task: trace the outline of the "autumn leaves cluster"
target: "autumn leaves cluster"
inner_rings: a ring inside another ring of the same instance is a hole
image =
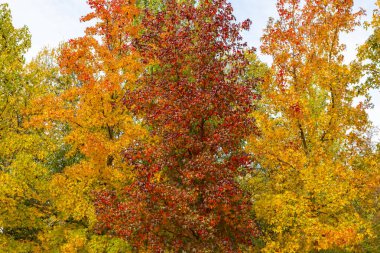
[[[30,35],[27,28],[14,29],[8,5],[0,6],[0,252],[351,252],[379,252],[379,229],[380,152],[371,139],[373,128],[365,111],[371,106],[369,91],[379,87],[379,17],[376,11],[368,24],[375,32],[359,49],[357,59],[348,63],[344,59],[344,45],[340,42],[341,34],[355,30],[364,11],[353,11],[353,0],[278,0],[277,7],[279,18],[270,20],[262,38],[261,52],[274,60],[269,66],[261,62],[252,49],[242,42],[242,31],[250,29],[251,21],[236,23],[231,5],[225,0],[182,1],[178,0],[88,0],[92,12],[81,19],[91,23],[83,37],[73,39],[52,50],[45,49],[27,65],[23,57],[30,45]]]

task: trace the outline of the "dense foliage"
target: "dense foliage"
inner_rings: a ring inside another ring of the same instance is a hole
[[[250,29],[251,21],[236,22],[231,4],[226,0],[87,0],[92,12],[82,18],[83,22],[91,21],[84,36],[67,41],[54,50],[46,49],[26,65],[24,55],[30,46],[30,35],[26,27],[18,29],[13,26],[9,8],[5,3],[0,5],[0,252],[351,252],[378,252],[380,243],[379,206],[380,176],[380,150],[371,139],[373,128],[365,110],[371,107],[370,90],[379,88],[380,16],[376,10],[367,26],[372,28],[374,34],[359,48],[357,60],[344,62],[345,46],[340,42],[341,34],[351,32],[360,25],[360,18],[365,12],[353,10],[353,0],[277,0],[278,20],[270,19],[262,39],[261,52],[272,57],[273,61],[270,65],[261,62],[253,49],[242,42],[242,31]]]
[[[367,219],[367,199],[373,190],[370,186],[375,172],[372,167],[364,164],[367,157],[372,152],[370,142],[366,134],[370,128],[365,110],[366,103],[355,104],[355,99],[368,93],[368,85],[356,86],[360,82],[361,72],[357,63],[345,64],[342,57],[343,46],[339,40],[342,32],[352,31],[361,12],[352,12],[353,1],[307,1],[302,5],[299,1],[285,0],[278,3],[279,20],[269,22],[263,38],[262,53],[273,56],[273,62],[265,81],[260,86],[261,100],[257,111],[252,114],[257,123],[261,134],[250,138],[248,150],[254,155],[257,168],[250,176],[248,185],[255,199],[254,209],[256,218],[264,224],[263,233],[267,252],[288,252],[318,250],[334,248],[346,248],[353,249],[370,235],[370,223]]]

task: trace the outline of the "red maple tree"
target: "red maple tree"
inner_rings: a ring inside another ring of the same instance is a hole
[[[144,29],[141,36],[133,42],[144,61],[150,65],[141,77],[139,88],[126,94],[126,105],[148,128],[152,137],[156,140],[154,144],[140,143],[126,152],[126,157],[134,167],[136,178],[132,185],[128,185],[123,193],[101,192],[96,203],[99,222],[99,231],[112,234],[126,238],[134,246],[152,251],[171,250],[210,250],[237,251],[241,245],[248,245],[258,232],[250,213],[251,207],[249,197],[239,189],[236,179],[250,162],[244,151],[244,140],[254,129],[254,121],[247,115],[253,110],[254,90],[254,83],[243,76],[248,63],[244,52],[249,49],[242,41],[241,30],[250,28],[250,20],[236,24],[231,5],[224,0],[204,0],[197,3],[168,0],[162,10],[156,11],[145,10],[142,25]]]

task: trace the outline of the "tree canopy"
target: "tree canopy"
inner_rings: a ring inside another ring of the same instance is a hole
[[[380,232],[379,192],[380,188],[380,148],[371,138],[374,129],[366,111],[371,107],[371,90],[379,88],[379,64],[380,26],[379,12],[375,10],[370,23],[360,24],[365,10],[354,11],[353,0],[277,0],[278,18],[269,20],[261,41],[261,53],[273,58],[270,64],[262,62],[255,49],[244,43],[242,32],[251,29],[251,20],[237,22],[231,4],[226,0],[87,0],[92,11],[80,20],[89,23],[84,35],[62,43],[58,48],[43,50],[27,64],[23,57],[32,44],[28,27],[14,28],[8,4],[0,5],[0,252],[339,252],[379,252]],[[342,34],[351,32],[362,25],[374,32],[359,49],[356,59],[350,62],[344,60],[345,47]]]

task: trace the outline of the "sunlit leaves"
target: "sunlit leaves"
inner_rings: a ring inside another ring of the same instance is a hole
[[[55,217],[56,221],[53,230],[64,233],[67,241],[63,244],[58,242],[54,243],[54,237],[43,235],[48,244],[59,246],[63,252],[72,252],[89,247],[89,238],[97,238],[94,227],[97,221],[94,204],[95,194],[98,190],[111,189],[119,189],[133,181],[132,165],[124,157],[124,152],[136,141],[143,138],[146,132],[125,106],[126,92],[137,88],[137,79],[143,69],[139,56],[132,44],[132,40],[136,37],[139,28],[135,21],[139,12],[134,2],[118,1],[88,1],[93,12],[82,18],[83,22],[95,19],[96,23],[88,28],[85,36],[71,40],[59,49],[58,61],[59,71],[53,84],[58,86],[56,91],[34,100],[33,107],[29,109],[33,114],[29,124],[46,132],[53,132],[58,130],[61,134],[59,152],[48,159],[54,164],[58,163],[52,159],[62,159],[66,166],[62,166],[62,161],[59,162],[60,169],[55,168],[56,174],[52,177],[49,187],[51,198],[50,203],[55,209]],[[103,238],[99,238],[99,242],[108,241]]]
[[[345,46],[339,43],[340,33],[353,31],[361,12],[352,12],[353,1],[307,1],[303,4],[298,1],[281,1],[277,4],[279,19],[270,21],[263,38],[262,51],[274,58],[270,75],[259,87],[262,97],[257,111],[251,115],[256,119],[261,134],[251,138],[248,145],[249,149],[254,155],[258,167],[247,181],[253,195],[254,203],[253,208],[259,221],[263,222],[265,245],[264,252],[300,252],[336,248],[348,249],[363,242],[364,238],[371,235],[369,231],[370,224],[365,213],[357,209],[358,202],[365,206],[366,196],[371,190],[362,188],[368,182],[361,169],[356,167],[356,162],[372,152],[368,140],[365,135],[370,128],[364,106],[355,106],[354,98],[369,91],[363,85],[360,94],[354,89],[361,77],[360,69],[357,64],[344,65],[342,53]]]
[[[31,99],[41,96],[46,91],[42,87],[41,80],[35,76],[36,72],[33,66],[25,66],[23,55],[30,46],[30,36],[26,28],[17,29],[13,27],[9,7],[5,4],[0,4],[0,11],[0,142],[0,226],[1,230],[0,239],[1,248],[9,252],[27,252],[37,247],[36,239],[38,234],[46,227],[46,219],[50,214],[51,209],[48,194],[49,171],[44,164],[48,155],[54,150],[55,145],[51,137],[37,130],[27,128],[26,123],[30,115],[27,110],[31,103]]]

